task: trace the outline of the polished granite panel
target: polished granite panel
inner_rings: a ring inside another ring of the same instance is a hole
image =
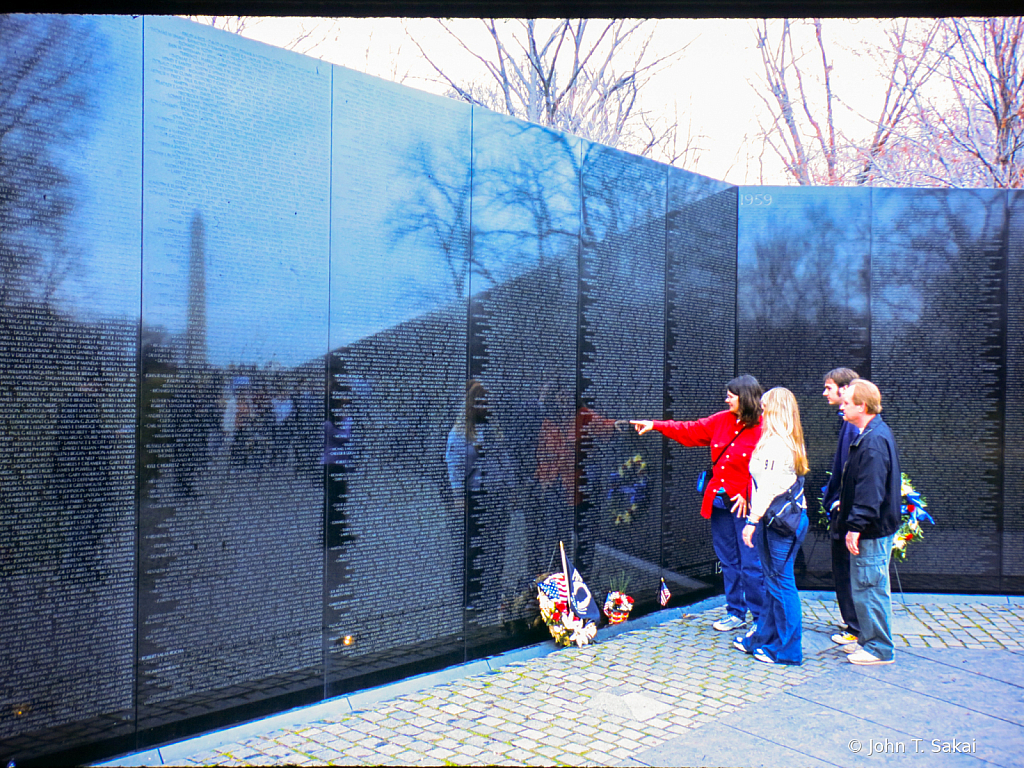
[[[560,567],[559,541],[572,548],[576,484],[576,447],[575,388],[580,197],[579,172],[581,145],[577,138],[483,110],[474,110],[472,266],[470,271],[469,384],[464,420],[453,425],[448,444],[450,449],[472,444],[463,473],[469,484],[452,475],[452,488],[467,502],[467,642],[475,647],[506,633],[523,632],[536,617],[534,579]],[[448,451],[449,470],[463,470],[461,453]]]
[[[937,526],[925,525],[925,539],[899,568],[905,588],[940,587],[944,576],[986,578],[974,588],[986,591],[1000,576],[1003,518],[1003,437],[1006,396],[1006,193],[995,190],[878,190],[872,190],[871,303],[872,379],[882,392],[883,417],[896,436],[902,469],[926,498]]]
[[[142,25],[138,19],[11,15],[0,17],[0,318],[0,614],[4,619],[0,650],[0,756],[5,764],[36,754],[122,737],[134,731],[135,565],[135,435],[140,279],[141,59]]]
[[[630,594],[645,602],[655,599],[660,582],[662,483],[662,442],[657,434],[639,437],[624,420],[659,417],[664,405],[665,305],[665,231],[666,169],[656,163],[595,144],[584,143],[582,161],[582,234],[580,255],[577,412],[581,485],[576,517],[577,564],[591,580],[592,589],[603,596],[614,580],[628,580]]]
[[[333,71],[330,302],[328,413],[321,427],[324,449],[320,462],[327,472],[327,553],[323,603],[328,696],[352,689],[361,675],[401,673],[403,667],[463,659],[465,530],[463,492],[451,488],[446,453],[451,429],[464,418],[467,367],[466,310],[470,257],[471,109],[464,105],[337,67]]]
[[[737,188],[678,169],[669,169],[667,185],[666,276],[665,309],[666,314],[664,417],[681,421],[701,418],[723,409],[723,389],[735,373],[737,205]],[[665,455],[663,522],[665,580],[674,596],[685,599],[686,593],[713,584],[717,560],[712,549],[710,528],[699,514],[701,496],[695,489],[696,476],[706,467],[709,457],[707,449],[686,448],[668,440]]]
[[[807,479],[809,514],[816,519],[821,487],[827,484],[840,424],[836,411],[822,396],[824,374],[835,367],[849,367],[870,379],[868,270],[871,241],[871,191],[823,188],[743,187],[739,188],[739,227],[737,316],[739,347],[739,371],[754,374],[766,390],[775,386],[787,387],[798,399],[811,472]]]
[[[322,63],[174,18],[145,19],[141,456],[138,729],[176,728],[179,722],[322,686],[323,483],[319,463],[322,434],[324,356],[327,352],[330,158],[330,71]]]
[[[1013,585],[1024,583],[1024,194],[1020,191],[1008,191],[1006,265],[1006,317],[1005,334],[1006,352],[1003,451],[1003,499],[1001,572],[1003,576],[1014,578]]]

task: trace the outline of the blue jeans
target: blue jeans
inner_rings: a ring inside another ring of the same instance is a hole
[[[742,640],[749,653],[760,648],[774,661],[785,664],[802,664],[802,609],[794,575],[794,563],[809,526],[808,516],[804,513],[795,537],[782,536],[760,525],[754,533],[754,540],[761,559],[764,577],[765,597],[764,607],[755,634]]]
[[[852,596],[859,623],[859,642],[865,650],[882,660],[890,660],[895,656],[891,630],[892,614],[889,569],[893,535],[880,538],[859,540],[860,555],[851,555],[851,584]]]
[[[714,551],[722,565],[724,586],[728,613],[745,620],[747,609],[751,612],[754,622],[758,622],[764,602],[764,591],[761,562],[755,549],[748,548],[742,541],[742,530],[746,521],[733,515],[728,509],[713,507],[710,521]]]

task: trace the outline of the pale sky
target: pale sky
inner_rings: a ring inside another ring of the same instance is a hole
[[[696,163],[685,166],[690,170],[736,184],[792,184],[775,156],[766,153],[763,171],[756,157],[762,152],[757,119],[766,110],[752,84],[758,84],[762,68],[752,20],[670,19],[658,21],[654,45],[660,55],[687,46],[680,58],[655,77],[642,96],[645,109],[671,116],[675,110],[682,125],[689,123],[704,151]],[[432,19],[315,19],[269,18],[249,21],[245,36],[275,45],[286,45],[304,29],[318,28],[297,50],[304,52],[311,41],[322,40],[326,28],[328,38],[308,52],[329,62],[390,79],[421,90],[441,94],[448,90],[421,56],[410,36],[415,37],[434,58],[455,74],[482,72],[479,63],[459,48]],[[827,50],[834,64],[832,91],[847,104],[874,117],[881,105],[883,83],[873,76],[874,63],[857,55],[861,38],[881,39],[886,20],[828,20],[823,21]],[[489,38],[478,20],[454,19],[448,23],[478,50],[489,51]],[[834,105],[837,126],[862,135],[868,129],[841,103]],[[813,42],[811,25],[796,20],[795,39]],[[811,49],[814,73],[820,72],[819,53]]]

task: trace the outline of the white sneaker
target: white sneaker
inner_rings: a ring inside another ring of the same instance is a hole
[[[839,645],[847,645],[851,643],[856,643],[858,640],[857,636],[847,632],[838,633],[832,634],[830,639],[835,643]]]
[[[848,661],[854,664],[861,665],[881,665],[894,663],[894,659],[884,660],[875,656],[864,649],[861,649],[848,655]]]
[[[858,642],[853,642],[839,647],[845,654],[853,654],[863,649]]]
[[[734,630],[740,627],[745,626],[746,622],[742,619],[732,614],[728,614],[723,618],[717,621],[713,624],[713,628],[718,631],[729,631]]]

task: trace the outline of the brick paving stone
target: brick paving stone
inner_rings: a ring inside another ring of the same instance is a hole
[[[514,761],[521,762],[534,755],[525,750],[518,748],[513,748],[504,755],[505,758]]]
[[[635,753],[635,748],[631,747],[617,747],[610,752],[617,760],[625,760],[631,758]]]
[[[558,759],[563,753],[563,749],[548,745],[544,745],[535,750],[538,754],[553,761]]]
[[[589,758],[582,755],[570,754],[560,756],[560,762],[561,762],[567,765],[574,766],[580,766],[585,765],[591,762]]]
[[[601,729],[594,726],[583,724],[577,724],[574,729],[578,733],[587,736],[592,736],[601,733]]]
[[[539,768],[543,768],[549,765],[549,761],[542,757],[538,756],[531,756],[523,761],[523,765],[530,766],[536,766]]]
[[[535,728],[527,728],[519,732],[520,738],[539,740],[544,738],[546,734],[542,731]]]
[[[472,735],[477,727],[477,723],[467,722],[463,722],[446,729],[445,734],[446,737],[460,742]]]
[[[590,746],[593,751],[600,753],[610,754],[613,749],[618,745],[604,738],[596,738],[590,742]]]
[[[435,747],[426,753],[429,757],[436,759],[440,762],[444,762],[452,756],[457,754],[457,751],[451,749],[439,747]]]
[[[345,751],[346,757],[361,758],[372,756],[376,751],[363,745],[355,744],[348,746]]]
[[[441,740],[436,742],[435,746],[442,749],[458,751],[462,742],[447,735]]]
[[[262,766],[275,765],[277,761],[276,758],[265,755],[258,755],[247,761],[249,765],[256,766]]]
[[[190,759],[201,764],[214,761],[220,757],[219,751],[212,750],[211,751],[200,753],[191,757]]]

